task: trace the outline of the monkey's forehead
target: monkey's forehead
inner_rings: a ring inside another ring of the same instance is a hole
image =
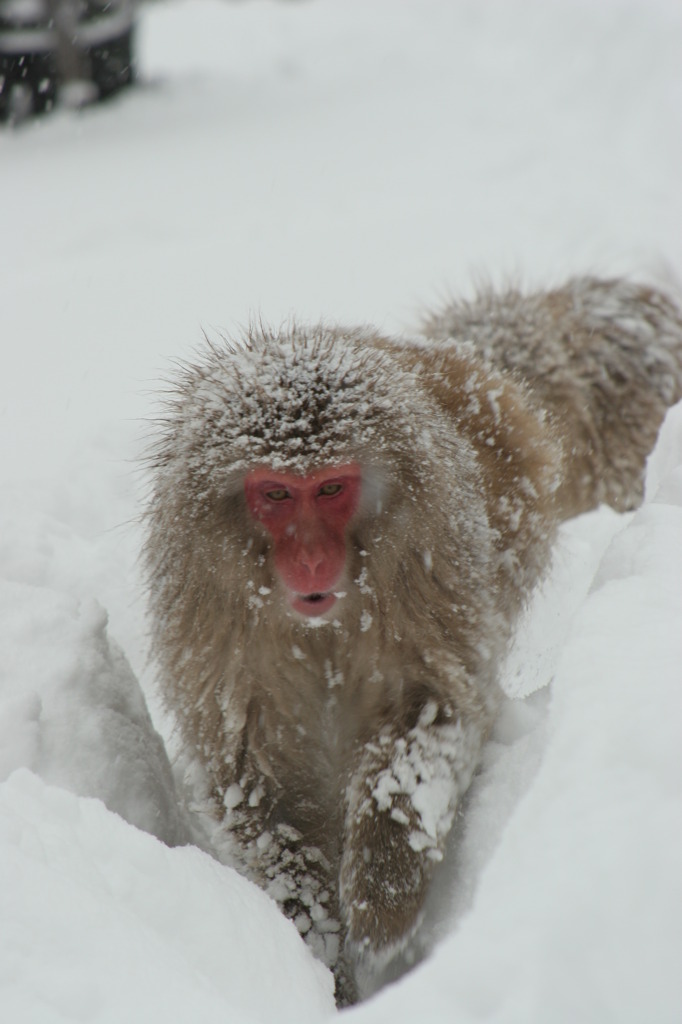
[[[388,353],[373,347],[371,338],[357,333],[347,336],[318,330],[316,334],[256,338],[243,348],[210,349],[206,362],[193,368],[177,388],[172,418],[176,444],[200,458],[242,467],[266,462],[274,468],[306,472],[320,465],[414,447],[427,402],[416,375]]]

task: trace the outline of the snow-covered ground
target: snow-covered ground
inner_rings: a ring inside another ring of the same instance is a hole
[[[468,292],[477,277],[552,285],[571,272],[628,273],[664,282],[682,276],[682,12],[677,0],[315,0],[306,2],[188,0],[146,8],[139,33],[142,85],[102,108],[59,114],[0,135],[0,891],[0,1019],[4,1022],[319,1022],[334,1013],[331,979],[264,895],[195,847],[180,846],[189,826],[174,797],[169,763],[135,682],[142,684],[157,730],[166,733],[146,657],[136,518],[145,483],[135,463],[158,381],[173,359],[190,355],[202,332],[232,328],[257,313],[277,323],[289,316],[372,322],[390,331],[409,327],[419,309],[451,292]],[[648,502],[631,517],[600,510],[563,528],[553,573],[523,623],[504,678],[513,700],[502,719],[432,895],[420,942],[429,955],[414,971],[348,1014],[361,1022],[498,1022],[506,1024],[680,1024],[682,1007],[682,406],[671,412],[649,470]]]

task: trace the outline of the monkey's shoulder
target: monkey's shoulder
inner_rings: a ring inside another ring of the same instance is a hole
[[[444,342],[418,339],[394,344],[393,351],[396,358],[414,373],[418,384],[451,424],[454,431],[474,447],[485,478],[505,488],[526,478],[536,493],[554,490],[552,481],[561,463],[561,443],[554,427],[526,384],[514,374],[493,366],[470,343],[451,340]]]

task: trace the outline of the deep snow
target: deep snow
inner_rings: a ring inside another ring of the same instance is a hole
[[[228,329],[258,312],[277,323],[289,316],[372,322],[390,331],[410,325],[421,305],[471,287],[472,274],[552,284],[573,271],[682,277],[682,12],[673,0],[496,0],[320,0],[298,3],[187,1],[145,9],[139,35],[143,85],[104,107],[53,116],[0,136],[0,316],[3,364],[0,389],[0,803],[0,1017],[10,1021],[319,1020],[332,1013],[331,981],[263,894],[195,848],[167,848],[152,835],[180,843],[191,825],[174,803],[168,764],[134,681],[142,682],[157,729],[166,734],[146,659],[136,517],[145,482],[135,464],[157,381],[172,359],[190,356],[202,329]],[[415,955],[441,941],[417,970],[350,1013],[366,1021],[673,1022],[682,1018],[682,796],[681,792],[682,407],[672,411],[649,470],[648,503],[630,518],[603,509],[564,527],[552,575],[520,629],[504,678],[511,695],[431,900]]]

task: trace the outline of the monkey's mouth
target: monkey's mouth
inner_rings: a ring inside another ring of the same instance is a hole
[[[311,618],[317,618],[322,616],[333,607],[337,600],[337,595],[330,592],[315,592],[308,594],[291,594],[291,605],[298,613]]]

